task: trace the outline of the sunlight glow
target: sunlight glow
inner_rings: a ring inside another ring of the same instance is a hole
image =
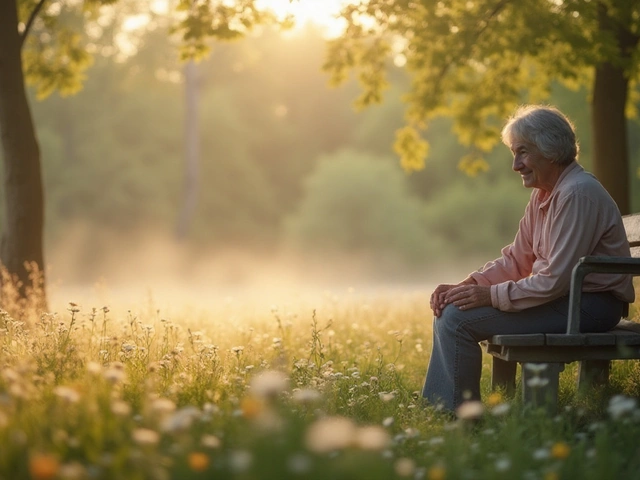
[[[327,37],[336,37],[341,34],[345,26],[345,21],[336,17],[343,6],[354,2],[346,0],[257,0],[256,5],[260,8],[268,9],[274,12],[279,18],[283,19],[288,15],[293,16],[295,24],[294,30],[302,28],[309,24],[315,25],[322,29]]]

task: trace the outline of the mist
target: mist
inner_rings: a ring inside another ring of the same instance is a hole
[[[52,308],[61,312],[71,301],[89,308],[142,305],[164,310],[189,305],[205,309],[237,299],[266,307],[294,298],[319,298],[328,293],[382,295],[386,292],[424,292],[425,298],[436,283],[457,281],[492,258],[512,239],[529,194],[510,170],[507,151],[501,148],[487,155],[491,170],[473,178],[459,170],[457,161],[469,151],[458,143],[447,120],[434,120],[427,133],[432,149],[425,171],[406,174],[392,148],[395,131],[404,125],[404,106],[400,99],[409,82],[402,70],[390,68],[391,86],[381,104],[359,112],[352,106],[359,88],[354,81],[339,89],[331,88],[321,68],[326,40],[311,27],[296,34],[295,40],[267,30],[242,42],[218,45],[209,58],[197,64],[195,118],[186,123],[184,71],[176,56],[158,55],[171,50],[165,34],[157,29],[144,34],[140,50],[128,59],[98,58],[82,91],[70,98],[53,95],[44,100],[33,99],[34,117],[42,152],[46,198],[46,250],[47,282]],[[198,126],[196,157],[188,158],[185,125]]]

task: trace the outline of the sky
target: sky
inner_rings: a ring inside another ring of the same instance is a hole
[[[351,3],[347,0],[257,0],[257,5],[266,7],[272,10],[282,17],[290,14],[294,16],[297,28],[302,27],[308,23],[313,23],[325,29],[327,36],[336,36],[341,33],[343,26],[343,21],[335,18],[344,4]]]

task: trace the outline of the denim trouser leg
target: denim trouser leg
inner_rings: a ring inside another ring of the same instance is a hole
[[[422,395],[433,405],[441,404],[446,410],[454,410],[466,399],[480,400],[480,380],[482,365],[482,353],[479,342],[497,334],[562,333],[566,331],[569,298],[566,296],[545,304],[518,312],[503,312],[491,307],[482,307],[463,311],[452,305],[448,305],[443,311],[441,316],[434,320],[433,333],[433,348]],[[615,298],[611,293],[582,293],[581,332],[604,332],[614,327],[622,316],[623,303]]]

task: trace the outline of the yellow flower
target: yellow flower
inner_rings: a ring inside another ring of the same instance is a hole
[[[491,407],[497,406],[498,405],[502,402],[502,395],[498,392],[493,392],[488,396],[487,400],[487,404]]]
[[[558,459],[564,459],[568,457],[570,453],[570,446],[563,442],[557,442],[552,446],[551,451],[551,457]]]
[[[205,454],[201,452],[193,452],[188,455],[187,461],[190,469],[197,472],[201,472],[206,470],[209,465],[209,457]]]
[[[246,397],[241,401],[240,408],[244,417],[249,419],[253,419],[259,416],[259,414],[263,411],[264,407],[263,403],[258,399],[254,397]]]
[[[446,471],[445,467],[440,465],[438,465],[431,467],[428,471],[427,476],[428,480],[444,480],[446,477]]]
[[[50,454],[34,454],[29,461],[29,470],[31,477],[35,480],[47,480],[55,478],[58,472],[60,466],[57,458]]]

